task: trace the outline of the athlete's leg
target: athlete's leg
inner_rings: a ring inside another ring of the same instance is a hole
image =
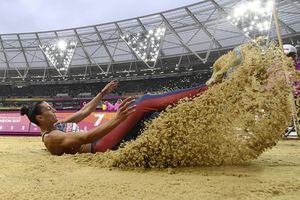
[[[141,109],[151,112],[152,111],[159,111],[163,110],[168,106],[174,104],[175,104],[181,99],[185,97],[193,97],[207,90],[207,86],[205,85],[201,85],[199,86],[185,89],[181,89],[161,94],[155,95],[157,94],[148,94],[144,95],[135,101],[134,104]]]
[[[133,128],[116,144],[112,149],[113,150],[115,150],[119,148],[120,144],[125,142],[128,141],[134,140],[141,134],[143,129],[145,128],[144,123],[147,121],[153,120],[155,118],[159,116],[160,112],[161,111],[156,111],[154,112],[150,112],[145,114],[143,118],[137,122]]]
[[[132,105],[136,105],[136,111],[128,117],[109,133],[107,135],[93,143],[93,152],[104,152],[109,149],[111,149],[122,140],[126,134],[128,134],[133,127],[142,119],[143,119],[146,113],[157,111],[160,111],[164,109],[168,106],[177,103],[181,99],[185,97],[193,97],[207,90],[207,85],[202,85],[200,86],[181,90],[177,90],[170,92],[158,95],[152,95],[148,94],[144,95],[135,101]]]

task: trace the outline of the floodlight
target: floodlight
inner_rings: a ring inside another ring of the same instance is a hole
[[[65,76],[67,72],[73,56],[74,54],[77,43],[77,41],[73,39],[69,39],[71,40],[55,40],[51,42],[40,45],[40,47],[43,52],[46,56],[50,62],[62,76]]]
[[[140,33],[122,35],[121,37],[126,43],[135,53],[138,57],[140,57],[148,66],[147,62],[156,62],[158,55],[159,49],[160,51],[161,42],[164,37],[166,30],[167,29],[163,26],[159,26],[156,30],[151,29],[147,31],[139,32]]]
[[[265,36],[269,34],[269,31],[271,27],[272,11],[274,5],[274,1],[272,0],[265,1],[259,0],[255,0],[251,1],[248,1],[239,5],[238,6],[234,8],[233,13],[227,17],[227,20],[231,22],[232,24],[236,26],[241,30],[242,30],[244,34],[250,37],[252,37]]]
[[[67,45],[66,41],[62,40],[60,40],[57,42],[57,46],[61,51],[65,51],[67,47]]]

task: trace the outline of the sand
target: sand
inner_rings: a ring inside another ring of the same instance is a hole
[[[279,48],[273,45],[267,49],[261,48],[255,44],[243,44],[243,58],[241,64],[230,69],[230,76],[222,82],[209,87],[204,93],[191,99],[187,98],[182,99],[176,106],[169,107],[156,118],[147,124],[141,135],[137,139],[125,143],[123,148],[90,158],[86,157],[78,157],[77,161],[83,163],[87,161],[97,166],[126,168],[131,167],[160,168],[171,167],[216,166],[227,164],[238,164],[255,159],[267,149],[275,145],[291,122],[292,116],[292,106],[294,102],[290,97],[292,89],[286,81],[286,77],[283,68],[287,68],[287,74],[294,74],[293,62],[285,56],[281,59]],[[216,63],[222,66],[232,60],[231,53],[224,55],[215,62],[214,69],[216,68]],[[140,108],[139,103],[135,109]]]
[[[285,199],[299,199],[300,193],[300,140],[280,141],[278,145],[262,154],[258,159],[241,165],[213,167],[202,167],[167,169],[142,169],[128,170],[113,168],[102,168],[94,166],[89,166],[88,162],[82,163],[75,160],[73,155],[53,156],[47,152],[39,137],[0,137],[0,199],[79,199]]]

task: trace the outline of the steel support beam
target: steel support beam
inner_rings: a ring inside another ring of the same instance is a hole
[[[1,48],[3,51],[4,57],[6,62],[7,68],[8,69],[10,69],[9,61],[8,61],[6,52],[5,51],[2,38],[0,34],[0,42]]]
[[[48,60],[45,54],[42,52],[44,58],[47,65],[47,66],[46,65],[44,69],[46,72],[47,67],[49,69],[51,68]],[[39,45],[42,45],[42,43],[38,34],[36,32],[35,34],[38,41]],[[45,73],[44,71],[43,80],[45,79]]]
[[[193,20],[200,25],[200,28],[203,29],[203,30],[214,42],[217,46],[217,47],[221,48],[222,46],[214,37],[206,28],[198,19],[190,10],[190,9],[186,7],[185,9],[186,11]]]
[[[170,31],[174,34],[179,41],[186,49],[194,54],[197,58],[203,62],[205,62],[205,59],[201,58],[196,52],[189,48],[189,47],[182,39],[179,35],[174,29],[163,14],[164,13],[160,13],[160,15],[164,22],[167,26]]]

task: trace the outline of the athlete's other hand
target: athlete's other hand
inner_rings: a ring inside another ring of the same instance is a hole
[[[130,106],[129,108],[129,106],[134,100],[134,98],[133,97],[129,97],[127,98],[123,101],[121,105],[120,105],[115,118],[118,120],[122,121],[126,119],[129,115],[135,112],[135,107],[137,106],[133,105],[135,106]]]

